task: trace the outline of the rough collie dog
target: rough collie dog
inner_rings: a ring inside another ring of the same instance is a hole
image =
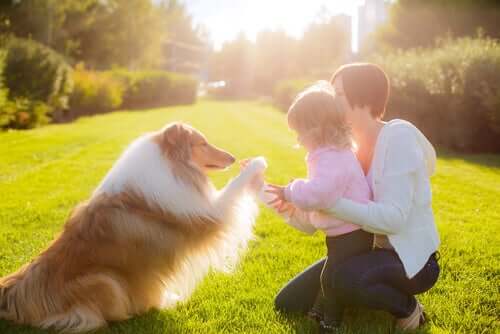
[[[206,176],[206,171],[229,167],[235,160],[232,155],[208,143],[201,133],[186,125],[175,122],[160,131],[143,136],[132,143],[116,163],[89,199],[75,208],[68,219],[60,236],[38,257],[15,273],[0,279],[0,317],[17,323],[74,332],[89,331],[105,325],[109,321],[123,320],[153,308],[167,307],[188,297],[195,285],[210,268],[227,269],[236,261],[240,250],[245,247],[250,237],[257,210],[254,198],[263,171],[266,167],[263,159],[253,159],[240,174],[218,192]]]

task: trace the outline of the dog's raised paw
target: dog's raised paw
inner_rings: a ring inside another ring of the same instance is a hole
[[[266,159],[263,157],[255,157],[257,158],[253,158],[249,163],[247,167],[248,171],[252,174],[257,173],[264,172],[267,168],[268,167]]]

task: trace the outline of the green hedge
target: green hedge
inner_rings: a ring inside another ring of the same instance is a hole
[[[19,129],[26,129],[35,127],[39,125],[48,123],[49,119],[48,115],[53,109],[43,102],[39,101],[33,101],[28,98],[16,96],[12,97],[12,100],[9,99],[9,90],[5,84],[4,72],[6,67],[7,50],[0,50],[0,129],[14,128]]]
[[[28,129],[49,123],[50,119],[49,115],[51,114],[52,108],[46,104],[40,101],[33,101],[27,98],[15,98],[14,100],[8,101],[6,103],[2,108],[0,112],[0,129]]]
[[[56,121],[65,121],[73,119],[83,115],[88,115],[107,112],[115,110],[122,105],[123,99],[124,88],[121,82],[112,77],[109,73],[85,70],[82,66],[78,66],[73,73],[74,88],[69,100],[70,110],[57,117]]]
[[[121,82],[125,88],[123,103],[122,108],[131,109],[151,108],[158,107],[181,104],[190,104],[196,101],[198,82],[190,76],[162,71],[140,71],[132,72],[124,70],[114,70],[109,72],[113,77]]]
[[[3,71],[4,71],[5,64],[6,50],[0,50],[0,128],[5,128],[11,121],[12,117],[9,112],[7,114],[6,106],[8,102],[8,89],[5,87]]]
[[[461,38],[463,39],[441,41],[435,48],[401,51],[375,56],[371,60],[384,68],[390,76],[392,89],[386,119],[403,118],[413,122],[437,145],[463,151],[500,152],[500,42],[485,38]]]
[[[68,121],[83,115],[88,115],[107,112],[119,109],[138,109],[158,107],[173,105],[195,103],[197,91],[197,81],[191,77],[162,71],[128,71],[124,69],[101,72],[85,70],[84,66],[78,65],[73,73],[74,87],[73,92],[70,97],[70,108],[68,112],[58,114],[55,121]]]
[[[286,112],[294,100],[298,93],[314,82],[314,80],[304,79],[294,79],[290,80],[286,80],[278,82],[274,88],[273,95],[273,100],[275,105],[282,111]]]
[[[6,51],[0,49],[0,112],[4,105],[7,103],[8,91],[4,83],[4,76],[3,74],[5,65],[5,61]],[[1,120],[0,123],[1,125]]]
[[[161,71],[142,71],[132,72],[124,70],[116,70],[104,72],[88,71],[81,65],[74,70],[67,64],[64,58],[49,48],[31,40],[22,39],[6,36],[0,36],[0,43],[6,50],[0,50],[0,129],[9,128],[29,128],[46,123],[51,119],[56,122],[69,121],[81,116],[112,111],[119,108],[128,109],[139,109],[192,103],[196,101],[198,82],[189,76]]]
[[[51,49],[41,44],[31,40],[10,37],[5,39],[7,53],[4,76],[5,76],[5,83],[9,90],[9,97],[12,101],[17,98],[24,99],[26,98],[32,101],[40,101],[47,104],[56,109],[62,109],[67,108],[68,98],[72,90],[72,70],[63,57]]]

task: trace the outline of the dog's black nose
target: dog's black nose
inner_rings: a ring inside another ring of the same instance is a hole
[[[230,163],[233,164],[236,160],[236,158],[235,157],[231,155],[229,159]]]

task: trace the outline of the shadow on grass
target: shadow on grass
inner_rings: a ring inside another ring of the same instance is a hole
[[[126,333],[142,334],[159,333],[170,333],[174,334],[181,333],[190,333],[191,331],[186,327],[182,326],[182,319],[176,317],[173,313],[166,311],[151,311],[143,315],[138,316],[126,321],[110,323],[109,326],[90,333],[97,334]],[[20,326],[4,320],[0,320],[0,334],[54,334],[59,333],[53,330],[44,330],[27,326]]]
[[[184,326],[184,319],[180,316],[176,316],[176,312],[171,312],[167,310],[160,311],[156,310],[153,310],[143,315],[138,316],[126,321],[113,323],[107,328],[96,332],[96,334],[119,333],[132,333],[136,334],[157,333],[191,333],[192,331],[186,326]]]
[[[348,309],[345,314],[343,324],[340,333],[347,334],[407,334],[411,333],[418,334],[425,334],[430,333],[430,322],[421,326],[418,330],[410,331],[404,331],[394,328],[394,320],[392,316],[385,312],[362,309]],[[279,312],[278,320],[288,323],[289,326],[294,329],[294,333],[301,334],[319,333],[319,328],[317,324],[303,315],[298,313],[288,314]]]
[[[464,161],[472,164],[477,165],[484,167],[487,167],[495,171],[500,170],[500,154],[468,154],[456,153],[448,150],[440,149],[438,151],[438,158],[443,160],[450,161],[456,160],[459,161]]]
[[[145,334],[148,333],[160,333],[183,334],[192,333],[192,329],[185,325],[183,319],[172,312],[164,311],[151,311],[146,314],[126,321],[113,323],[110,326],[91,333],[98,334],[123,333]],[[379,312],[362,309],[349,309],[346,313],[343,326],[340,333],[349,334],[406,334],[410,333],[421,334],[425,334],[430,333],[430,324],[425,325],[415,331],[403,331],[394,329],[393,322],[393,318],[388,314],[384,312]],[[302,334],[319,333],[318,325],[301,314],[287,314],[278,312],[277,317],[278,321],[286,324],[293,329],[293,333]],[[26,326],[18,326],[0,319],[0,333],[5,334],[54,334],[58,332],[50,330],[42,330]]]

